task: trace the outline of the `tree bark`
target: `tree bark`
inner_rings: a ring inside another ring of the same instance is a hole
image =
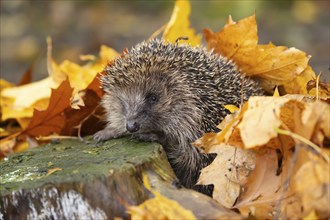
[[[210,198],[192,190],[184,189],[178,189],[174,184],[177,180],[169,164],[165,153],[159,144],[139,142],[128,138],[110,140],[99,145],[94,142],[86,143],[76,140],[64,140],[10,156],[7,160],[0,162],[0,219],[112,219],[116,217],[129,218],[127,207],[133,205],[137,205],[154,196],[144,186],[142,179],[142,173],[146,173],[149,179],[152,179],[152,186],[165,196],[178,202],[184,207],[191,210],[198,218],[210,218],[224,215],[238,217],[222,207]]]

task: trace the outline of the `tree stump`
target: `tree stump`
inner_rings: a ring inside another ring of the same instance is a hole
[[[0,219],[112,219],[116,217],[129,218],[127,207],[133,205],[137,205],[154,196],[144,186],[142,179],[142,173],[146,173],[151,180],[151,185],[165,196],[176,201],[186,208],[191,210],[199,218],[209,218],[222,216],[225,212],[227,217],[236,215],[229,212],[210,198],[192,190],[184,189],[179,189],[173,184],[177,181],[161,145],[154,143],[139,142],[128,138],[120,138],[98,144],[94,142],[86,143],[76,140],[65,140],[40,147],[21,153],[15,154],[0,163]]]

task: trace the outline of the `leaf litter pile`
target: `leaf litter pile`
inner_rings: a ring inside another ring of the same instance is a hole
[[[217,157],[209,166],[203,169],[198,184],[214,184],[213,198],[226,208],[238,210],[242,217],[253,216],[258,219],[271,218],[330,218],[329,140],[330,136],[330,85],[320,81],[308,63],[310,56],[298,49],[275,45],[271,43],[264,45],[258,44],[256,16],[253,15],[236,22],[229,16],[227,24],[217,33],[205,28],[204,35],[208,49],[233,60],[246,76],[257,78],[269,96],[252,97],[240,106],[232,106],[230,102],[226,107],[231,113],[217,126],[222,130],[218,133],[207,133],[192,144],[207,153],[216,153]],[[102,111],[98,104],[103,94],[99,82],[99,78],[105,66],[110,64],[121,54],[103,44],[98,55],[83,55],[79,58],[86,63],[82,66],[67,60],[59,64],[53,59],[51,38],[47,38],[47,62],[48,78],[35,82],[30,82],[31,69],[25,73],[19,85],[14,85],[1,78],[1,97],[0,157],[3,158],[14,152],[19,152],[39,145],[52,139],[77,138],[94,133],[102,127],[101,119]],[[202,34],[196,34],[189,24],[190,5],[189,1],[176,1],[170,21],[149,38],[160,35],[168,41],[173,43],[180,37],[188,38],[178,43],[187,43],[193,46],[201,46]],[[194,218],[193,214],[152,189],[144,177],[146,188],[156,195],[154,199],[149,200],[137,207],[130,207],[129,211],[133,219],[151,219],[161,216],[165,219],[182,218]]]

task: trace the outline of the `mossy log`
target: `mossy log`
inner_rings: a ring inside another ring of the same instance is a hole
[[[210,198],[194,191],[183,188],[179,189],[175,186],[176,178],[167,160],[165,152],[159,144],[139,142],[128,138],[113,139],[99,145],[94,142],[86,143],[76,140],[64,140],[56,143],[52,143],[21,153],[15,154],[0,163],[0,219],[112,219],[116,217],[129,218],[127,207],[133,205],[137,205],[154,196],[145,187],[142,180],[142,173],[146,173],[153,187],[165,196],[178,202],[184,207],[191,210],[198,218],[209,218],[218,217],[226,213],[227,217],[236,214],[231,214]]]

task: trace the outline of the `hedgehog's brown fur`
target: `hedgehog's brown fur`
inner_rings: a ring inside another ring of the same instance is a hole
[[[118,58],[114,63],[105,68],[107,74],[101,79],[103,88],[106,93],[102,100],[102,104],[106,111],[107,127],[93,136],[99,141],[118,137],[130,133],[137,139],[151,141],[156,141],[162,144],[167,154],[169,161],[181,183],[187,188],[195,188],[209,195],[213,192],[211,187],[195,187],[201,169],[206,166],[213,160],[214,156],[201,153],[190,144],[207,132],[217,131],[217,124],[229,113],[223,106],[227,104],[239,105],[242,100],[247,100],[249,96],[262,94],[260,87],[253,80],[243,77],[232,62],[205,49],[183,45],[166,43],[162,40],[151,40],[153,41],[140,43],[123,56]]]

